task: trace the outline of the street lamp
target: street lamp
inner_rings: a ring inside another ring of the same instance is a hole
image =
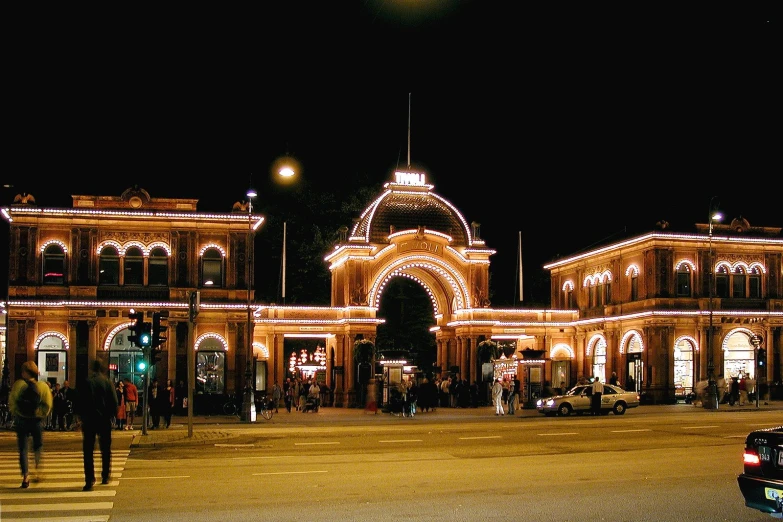
[[[254,390],[252,363],[252,325],[251,292],[252,268],[251,257],[253,250],[251,245],[252,237],[252,201],[258,194],[254,189],[250,188],[246,194],[248,199],[247,203],[248,213],[248,229],[246,245],[246,268],[247,302],[247,330],[246,353],[246,363],[243,416],[243,420],[251,422],[252,410],[254,403],[253,389]]]
[[[709,207],[708,220],[709,225],[708,232],[709,239],[708,244],[708,291],[709,297],[708,301],[709,321],[707,336],[707,364],[708,382],[707,399],[703,404],[705,408],[714,409],[718,409],[719,400],[717,386],[714,373],[713,344],[713,309],[714,287],[714,266],[712,245],[713,227],[714,222],[722,220],[722,214],[715,209],[713,204],[717,196],[713,196],[710,201]]]

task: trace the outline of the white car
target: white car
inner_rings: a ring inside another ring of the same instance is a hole
[[[536,405],[538,412],[547,415],[554,415],[567,416],[573,413],[580,414],[591,411],[591,402],[592,384],[575,386],[564,395],[560,395],[537,400]],[[623,415],[628,408],[639,407],[641,397],[634,391],[626,391],[618,386],[604,384],[604,391],[601,398],[601,414],[607,414],[611,411],[616,415]]]

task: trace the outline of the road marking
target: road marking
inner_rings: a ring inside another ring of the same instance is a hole
[[[681,428],[684,429],[707,429],[718,428],[718,426],[713,425],[711,426],[694,426],[688,427],[688,426]]]
[[[79,482],[57,482],[49,481],[44,484],[31,484],[28,491],[37,489],[39,487],[47,490],[58,489],[71,489],[78,488],[80,491],[84,484],[83,473]],[[15,481],[13,485],[9,484],[0,484],[0,489],[13,490],[20,491],[19,482]],[[119,485],[119,481],[115,480],[109,483],[106,487],[115,487]],[[104,484],[96,487],[103,488]],[[0,507],[0,513],[2,510]]]
[[[106,515],[96,516],[71,516],[59,517],[57,518],[58,522],[108,522],[110,518],[110,515]],[[18,520],[23,520],[26,522],[51,522],[52,518],[24,518]]]
[[[302,471],[280,472],[254,473],[251,475],[256,476],[283,475],[305,474],[326,473],[328,472],[325,470],[317,470],[313,471]]]
[[[335,441],[333,442],[318,442],[298,443],[293,444],[296,446],[319,445],[339,445],[340,443]]]
[[[650,432],[653,430],[649,429],[631,429],[627,430],[611,430],[610,433],[623,433],[642,432]]]
[[[418,442],[422,442],[422,440],[420,439],[411,439],[403,440],[405,439],[402,439],[398,440],[380,440],[377,442],[382,443],[401,443]]]
[[[261,460],[273,459],[292,458],[300,458],[304,455],[282,455],[278,456],[259,456],[237,457],[231,457],[232,460],[250,460],[254,459]]]
[[[251,443],[247,444],[227,444],[217,443],[213,445],[216,447],[254,447],[255,445]]]
[[[179,476],[156,476],[134,477],[127,477],[122,480],[155,480],[162,479],[185,478],[190,478],[190,476],[181,475]]]
[[[565,432],[561,433],[544,433],[536,434],[539,436],[553,436],[574,435],[578,435],[578,432]]]
[[[37,499],[68,498],[101,497],[116,496],[116,490],[101,489],[88,492],[78,491],[56,492],[49,491],[40,493],[27,491],[13,494],[0,493],[0,500],[18,499]],[[18,486],[16,489],[19,490]]]
[[[93,503],[71,503],[49,504],[25,505],[3,505],[3,513],[40,512],[66,511],[103,510],[111,510],[113,507],[113,502],[95,502]]]
[[[461,437],[457,439],[460,440],[471,440],[490,439],[498,439],[502,437],[500,436],[476,436],[474,437]]]

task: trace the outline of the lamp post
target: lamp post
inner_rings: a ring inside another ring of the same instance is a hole
[[[718,395],[717,384],[714,373],[713,344],[713,309],[714,287],[714,268],[712,244],[713,228],[714,222],[722,219],[722,215],[714,209],[713,203],[717,196],[713,196],[710,201],[708,219],[708,234],[709,238],[708,243],[708,278],[708,302],[709,322],[707,334],[707,364],[708,382],[707,397],[703,404],[704,407],[710,409],[718,409],[719,399]]]
[[[252,308],[251,297],[252,265],[251,258],[253,251],[251,244],[252,238],[252,202],[253,198],[257,197],[257,192],[251,188],[247,191],[248,227],[246,246],[246,265],[247,305],[247,329],[245,382],[242,413],[242,420],[247,421],[253,421],[254,399],[254,385],[253,380],[252,357],[253,352],[252,343]]]

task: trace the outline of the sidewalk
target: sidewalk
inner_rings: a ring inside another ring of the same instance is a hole
[[[130,444],[131,448],[155,447],[174,445],[178,446],[229,443],[247,430],[258,430],[263,432],[297,430],[305,428],[357,426],[375,426],[398,425],[402,422],[468,422],[485,421],[490,418],[505,422],[521,419],[526,421],[544,417],[535,409],[518,409],[514,415],[496,418],[493,405],[475,408],[438,408],[434,411],[417,413],[414,418],[402,418],[379,410],[375,413],[356,408],[322,407],[317,413],[293,411],[289,413],[283,408],[269,420],[258,416],[255,422],[243,422],[236,416],[194,416],[192,420],[192,436],[189,436],[189,422],[187,416],[174,416],[170,428],[148,429],[146,436],[139,430],[135,430]],[[741,406],[720,405],[719,410],[710,410],[686,404],[662,405],[645,405],[629,410],[626,415],[640,415],[656,413],[672,414],[702,412],[706,415],[736,412],[767,411],[783,411],[783,401],[775,401],[768,404],[760,403],[758,409],[754,403]]]

